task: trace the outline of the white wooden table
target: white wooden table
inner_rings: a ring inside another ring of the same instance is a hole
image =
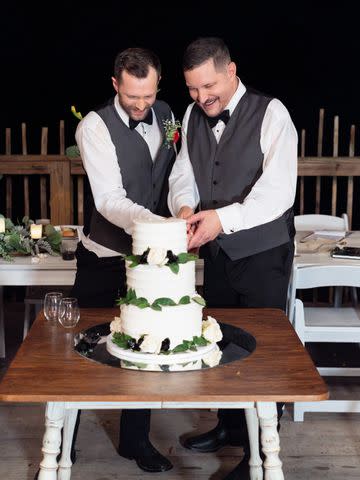
[[[0,358],[5,358],[5,340],[4,317],[3,286],[35,286],[58,285],[74,285],[76,270],[76,260],[65,261],[59,256],[49,256],[45,258],[41,258],[39,263],[32,263],[32,256],[26,256],[22,257],[14,257],[14,262],[8,262],[1,259],[0,262]]]

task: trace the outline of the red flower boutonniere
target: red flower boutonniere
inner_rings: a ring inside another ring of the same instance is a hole
[[[177,143],[180,138],[180,134],[178,130],[180,127],[181,129],[181,123],[178,121],[173,122],[172,120],[164,120],[163,123],[165,132],[165,136],[164,145],[169,149],[175,144]]]

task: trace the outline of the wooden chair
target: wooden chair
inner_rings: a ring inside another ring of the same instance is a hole
[[[360,343],[360,310],[352,307],[309,307],[304,308],[303,303],[296,298],[294,309],[294,327],[303,345],[307,342],[342,343]],[[360,266],[350,265],[332,265],[322,266],[308,266],[295,269],[293,277],[293,289],[302,289],[331,286],[360,286]],[[294,421],[303,421],[304,411],[349,412],[360,412],[360,401],[350,401],[330,400],[325,402],[313,403],[294,403]],[[319,373],[324,376],[360,376],[360,368],[336,367],[327,368],[318,367]]]

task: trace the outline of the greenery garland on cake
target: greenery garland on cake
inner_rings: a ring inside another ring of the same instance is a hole
[[[153,265],[162,266],[166,266],[170,268],[173,273],[177,274],[179,271],[179,264],[184,264],[190,261],[194,261],[198,259],[198,256],[194,254],[185,252],[175,255],[171,250],[167,250],[162,248],[150,248],[150,247],[140,255],[129,255],[124,258],[132,263],[128,267],[133,268],[141,264]]]
[[[165,297],[157,298],[151,304],[147,299],[143,297],[137,297],[136,293],[134,289],[130,288],[127,292],[126,297],[123,297],[117,300],[117,305],[133,305],[139,308],[143,309],[149,307],[157,311],[161,311],[162,307],[169,306],[174,306],[190,304],[191,300],[200,305],[205,307],[206,303],[204,299],[199,294],[191,298],[189,295],[184,296],[177,302],[169,298]]]

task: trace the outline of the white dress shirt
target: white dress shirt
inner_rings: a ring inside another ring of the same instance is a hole
[[[260,146],[264,155],[263,164],[263,172],[241,205],[237,202],[221,208],[216,209],[223,229],[223,233],[228,234],[247,229],[272,221],[279,217],[293,205],[296,190],[297,168],[297,133],[286,108],[278,99],[274,99],[268,104],[261,127]],[[187,131],[189,118],[194,104],[193,102],[187,109],[182,122],[182,146],[176,160],[169,179],[170,189],[168,199],[169,209],[175,217],[182,206],[188,206],[194,209],[198,206],[200,200],[187,145]],[[240,81],[236,91],[226,108],[231,116],[238,103],[246,91],[246,87]],[[212,130],[218,144],[225,127],[224,122],[220,120]],[[233,173],[241,175],[241,171]]]
[[[76,141],[79,148],[84,167],[88,176],[96,208],[102,216],[131,235],[134,219],[161,218],[142,206],[127,198],[127,193],[123,186],[120,168],[117,158],[116,151],[109,132],[102,118],[92,110],[79,124],[76,131]],[[153,110],[153,121],[152,125],[141,122],[135,128],[147,143],[151,157],[154,161],[162,142],[162,135]],[[123,253],[111,250],[91,240],[89,236],[85,236],[81,229],[79,233],[80,239],[86,248],[101,257],[115,256]],[[129,117],[119,103],[118,96],[114,96],[114,104],[117,112],[124,123],[129,127]]]

